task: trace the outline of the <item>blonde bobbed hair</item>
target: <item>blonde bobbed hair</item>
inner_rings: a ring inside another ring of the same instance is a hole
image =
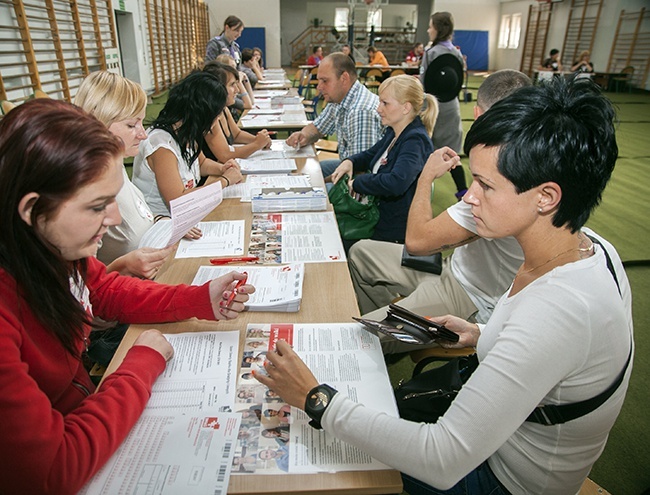
[[[133,118],[140,115],[146,109],[147,99],[146,93],[140,85],[119,75],[105,71],[98,71],[92,73],[84,79],[75,97],[74,103],[95,117],[107,127],[114,123]]]
[[[380,86],[378,91],[380,96],[385,91],[389,91],[392,96],[401,104],[410,103],[413,109],[413,118],[419,115],[428,133],[431,135],[438,116],[438,104],[437,100],[434,96],[425,93],[421,84],[417,78],[406,75],[397,75],[384,80]]]

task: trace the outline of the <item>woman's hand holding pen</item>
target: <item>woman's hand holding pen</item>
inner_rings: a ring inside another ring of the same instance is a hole
[[[145,346],[153,349],[161,354],[167,363],[173,356],[174,350],[171,345],[161,332],[155,329],[149,329],[142,332],[136,339],[133,346]]]
[[[246,284],[247,278],[247,274],[233,271],[221,277],[214,279],[210,282],[210,287],[209,291],[214,313],[217,320],[232,319],[236,318],[245,308],[244,303],[249,300],[249,295],[255,292],[254,285]]]

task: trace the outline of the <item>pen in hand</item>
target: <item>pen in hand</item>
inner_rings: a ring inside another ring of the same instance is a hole
[[[238,289],[247,282],[247,272],[242,272],[244,276],[244,278],[238,281],[235,287],[232,291],[230,295],[227,300],[226,305],[227,308],[230,308],[231,304],[233,303],[234,299],[238,293]]]

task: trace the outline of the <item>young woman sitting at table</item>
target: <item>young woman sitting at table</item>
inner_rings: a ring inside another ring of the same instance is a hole
[[[141,238],[153,225],[156,219],[147,204],[141,191],[132,183],[123,167],[123,186],[116,198],[123,221],[118,225],[109,227],[98,250],[97,257],[106,265],[108,271],[117,271],[123,275],[130,275],[145,278],[153,278],[173,248],[162,249],[138,248]],[[76,95],[74,103],[98,119],[114,134],[122,139],[125,144],[125,157],[134,157],[138,152],[139,143],[147,138],[143,125],[147,100],[146,94],[140,85],[116,74],[105,71],[98,71],[90,74],[82,83]],[[185,236],[190,239],[200,238],[201,234],[200,229],[194,228]]]
[[[168,100],[148,131],[147,139],[140,145],[139,152],[134,161],[133,174],[133,183],[142,191],[149,206],[155,215],[169,215],[169,202],[197,187],[202,175],[208,177],[206,185],[219,180],[223,187],[238,183],[243,179],[238,165],[234,160],[223,163],[219,163],[205,157],[200,148],[202,140],[217,125],[216,118],[224,109],[226,102],[226,90],[216,77],[205,72],[197,72],[189,75],[170,90]]]
[[[361,449],[382,462],[403,472],[404,489],[410,494],[576,494],[599,456],[623,403],[632,366],[633,340],[630,287],[620,259],[613,246],[594,234],[590,239],[582,227],[597,204],[616,164],[617,152],[612,105],[589,80],[566,81],[557,78],[552,84],[523,88],[496,104],[476,120],[467,135],[464,147],[474,180],[463,200],[471,205],[479,235],[487,238],[516,237],[526,257],[508,292],[503,295],[486,325],[475,325],[453,316],[431,318],[460,335],[460,345],[476,347],[480,363],[445,414],[435,424],[417,423],[374,412],[326,386],[322,386],[285,341],[278,341],[276,351],[267,353],[266,377],[256,373],[257,379],[281,395],[287,403],[303,409],[329,433]],[[583,415],[557,423],[526,420],[541,405],[571,405],[597,397],[606,390],[614,393],[597,407],[582,409]],[[443,170],[460,163],[456,153],[448,147],[435,151]],[[553,143],[554,154],[548,154],[549,143]]]
[[[159,330],[149,329],[141,333],[117,370],[107,377],[96,392],[81,360],[91,329],[89,323],[95,316],[110,320],[138,323],[177,321],[195,317],[214,321],[237,318],[254,287],[245,284],[238,289],[232,305],[226,303],[237,281],[245,275],[233,272],[201,286],[171,286],[106,272],[105,266],[94,257],[105,230],[120,223],[120,214],[115,199],[122,186],[124,145],[103,124],[79,108],[63,101],[39,99],[26,102],[0,120],[0,223],[3,233],[0,239],[0,404],[1,416],[0,476],[3,494],[69,494],[76,493],[110,458],[139,418],[149,398],[153,384],[175,352]]]
[[[382,124],[388,127],[382,138],[372,147],[341,162],[332,175],[332,180],[335,184],[346,174],[349,178],[349,189],[357,193],[374,195],[379,198],[379,209],[380,215],[372,239],[393,242],[404,243],[408,211],[414,195],[418,177],[428,157],[434,151],[430,136],[436,121],[438,111],[437,102],[433,96],[425,94],[418,80],[405,74],[388,78],[379,86],[379,104],[377,111],[381,118]],[[353,172],[359,174],[353,178]]]
[[[228,109],[224,109],[217,117],[216,124],[206,136],[202,150],[206,157],[222,162],[236,158],[246,158],[254,152],[271,146],[271,138],[267,130],[261,130],[255,136],[239,128]],[[227,91],[227,98],[226,105],[229,106],[233,104],[238,91],[237,87],[239,74],[233,67],[216,62],[207,63],[203,70],[217,77],[225,87]],[[232,146],[239,143],[243,146]]]

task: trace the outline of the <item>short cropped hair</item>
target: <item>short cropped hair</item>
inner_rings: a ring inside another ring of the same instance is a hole
[[[466,136],[464,150],[467,156],[475,146],[498,147],[498,171],[513,184],[517,192],[522,193],[546,182],[554,182],[560,186],[562,195],[558,209],[553,218],[553,226],[560,228],[566,226],[574,233],[584,225],[592,211],[600,202],[604,188],[611,176],[618,154],[614,126],[615,112],[611,103],[594,83],[586,79],[566,81],[562,78],[556,78],[547,84],[522,88],[494,105],[476,120]]]
[[[114,123],[133,118],[139,115],[145,110],[147,102],[146,93],[140,85],[119,75],[105,71],[97,71],[88,75],[81,84],[75,97],[74,103],[95,117],[108,128]]]
[[[509,95],[520,88],[532,85],[531,79],[526,75],[519,71],[511,69],[504,69],[490,74],[480,86],[477,95],[477,105],[481,110],[486,111],[495,103]]]
[[[337,78],[340,78],[343,73],[346,72],[348,73],[352,81],[357,81],[357,73],[356,68],[354,63],[349,56],[341,52],[334,52],[323,59],[328,60],[332,63],[332,66],[336,74]]]
[[[242,63],[250,61],[253,58],[254,54],[252,49],[248,48],[244,48],[241,52],[241,59]]]
[[[550,56],[551,56],[555,55],[559,53],[559,50],[557,49],[551,49],[550,52]]]

